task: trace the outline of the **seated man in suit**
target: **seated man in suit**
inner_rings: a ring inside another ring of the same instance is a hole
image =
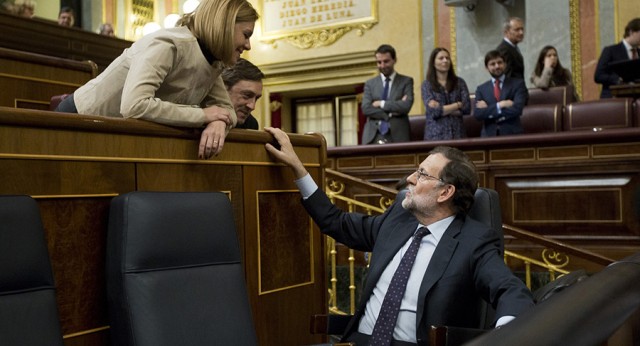
[[[640,47],[640,18],[634,18],[626,26],[623,40],[617,44],[608,46],[604,48],[600,56],[594,76],[595,83],[602,84],[601,98],[612,98],[610,86],[619,84],[623,82],[620,76],[617,75],[610,66],[611,63],[621,61],[633,59],[637,59],[640,54],[639,45]]]
[[[259,126],[258,121],[250,114],[255,109],[257,101],[262,95],[262,81],[264,75],[259,68],[247,60],[240,58],[236,64],[224,70],[221,75],[222,78],[237,116],[237,124],[235,128],[259,130]]]
[[[410,141],[410,129],[408,114],[412,106],[414,97],[413,92],[413,78],[399,74],[393,69],[396,62],[396,52],[392,46],[384,44],[376,49],[375,56],[376,62],[380,75],[365,82],[364,93],[362,101],[362,110],[367,119],[363,131],[361,144],[382,144],[390,142],[403,142]]]
[[[351,248],[372,253],[370,268],[359,305],[343,336],[344,341],[354,342],[358,345],[427,345],[429,325],[442,325],[477,328],[479,324],[478,299],[483,298],[496,309],[496,327],[505,324],[533,305],[531,294],[522,281],[514,276],[504,262],[500,252],[500,237],[491,228],[466,216],[473,202],[478,179],[475,167],[470,159],[458,149],[447,147],[438,147],[432,150],[416,171],[407,178],[408,190],[404,199],[393,204],[384,214],[376,216],[344,212],[332,204],[322,189],[318,188],[295,153],[287,135],[278,129],[268,127],[264,129],[272,134],[281,146],[280,151],[270,144],[266,144],[267,151],[277,160],[292,168],[303,199],[303,205],[323,232]]]
[[[485,57],[485,65],[492,78],[488,81],[478,86],[475,93],[476,101],[476,106],[474,112],[474,117],[483,122],[482,137],[486,137],[502,135],[521,134],[523,130],[520,120],[528,95],[524,80],[505,76],[505,60],[498,51],[494,50],[487,53]]]

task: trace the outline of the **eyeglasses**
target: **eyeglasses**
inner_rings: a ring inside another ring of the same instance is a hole
[[[418,176],[417,180],[421,182],[423,182],[427,179],[436,180],[442,183],[444,183],[444,181],[440,178],[438,178],[429,174],[425,172],[421,169],[417,169],[415,172]]]

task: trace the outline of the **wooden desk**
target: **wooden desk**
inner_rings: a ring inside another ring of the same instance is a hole
[[[311,315],[326,313],[326,286],[323,238],[303,209],[291,170],[273,162],[263,147],[272,137],[263,131],[231,130],[222,154],[210,160],[197,160],[199,135],[191,130],[173,128],[143,121],[76,115],[0,107],[0,194],[29,194],[38,201],[43,220],[56,283],[59,309],[66,345],[108,345],[108,318],[106,308],[104,266],[107,219],[110,200],[116,195],[135,190],[158,191],[222,191],[228,194],[232,202],[243,257],[250,300],[260,345],[302,345],[322,342],[322,337],[309,334],[308,322]],[[323,169],[326,159],[325,144],[322,138],[309,135],[291,135],[296,150],[316,181],[323,181]]]
[[[640,98],[640,84],[622,84],[620,85],[614,85],[610,86],[611,93],[615,97],[629,97],[635,99]]]

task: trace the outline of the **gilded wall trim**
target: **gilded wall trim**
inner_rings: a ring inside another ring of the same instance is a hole
[[[582,69],[581,46],[580,21],[579,0],[570,0],[569,3],[570,25],[571,49],[573,80],[573,85],[574,83],[576,93],[580,99],[583,99],[582,92]]]
[[[307,49],[331,45],[349,32],[355,31],[358,36],[363,36],[365,32],[378,23],[378,0],[371,0],[367,7],[365,2],[352,0],[344,1],[330,1],[324,0],[324,4],[319,2],[308,3],[301,1],[294,1],[282,2],[283,7],[279,11],[279,18],[267,18],[269,13],[273,14],[273,8],[262,3],[259,12],[265,16],[262,20],[263,35],[259,40],[277,49],[277,41],[283,40],[301,49]],[[282,21],[281,25],[275,25],[276,30],[272,31],[268,29],[271,23],[265,21]],[[357,14],[361,8],[367,8],[367,15]]]
[[[456,22],[455,11],[452,6],[449,10],[450,24],[449,22],[450,44],[450,52],[452,65],[457,69],[457,49],[456,26]]]

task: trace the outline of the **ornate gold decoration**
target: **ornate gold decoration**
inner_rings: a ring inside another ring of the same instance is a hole
[[[457,68],[457,45],[456,26],[455,11],[452,6],[449,10],[450,23],[449,27],[450,31],[450,47],[451,61],[453,65]]]
[[[275,49],[277,45],[276,41],[283,40],[299,48],[306,49],[331,45],[347,33],[354,30],[358,36],[363,36],[366,30],[371,29],[378,21],[377,14],[378,0],[327,0],[308,2],[302,0],[298,1],[272,0],[262,2],[260,12],[264,14],[262,23],[263,29],[263,36],[259,39]]]
[[[379,201],[380,206],[384,211],[394,203],[395,199],[388,198],[388,197],[383,196],[381,197],[380,198],[380,203]]]
[[[337,195],[341,195],[345,188],[345,184],[336,180],[330,180],[327,186],[327,191],[330,196]]]
[[[581,50],[580,20],[579,7],[579,0],[570,0],[569,3],[570,25],[571,49],[572,62],[573,82],[576,93],[580,99],[583,99],[582,92],[582,73]]]
[[[282,105],[282,103],[276,100],[274,100],[269,104],[271,113],[272,112],[274,112],[280,109]]]
[[[565,254],[561,252],[551,249],[546,248],[542,250],[541,256],[544,263],[548,265],[550,269],[555,269],[562,268],[569,264],[570,258]]]
[[[363,36],[365,31],[370,29],[377,23],[366,23],[357,25],[311,31],[285,36],[280,38],[299,48],[306,49],[331,45],[347,33],[355,29],[358,36]],[[266,40],[264,43],[271,44],[273,48],[277,48],[276,38],[271,40]]]

